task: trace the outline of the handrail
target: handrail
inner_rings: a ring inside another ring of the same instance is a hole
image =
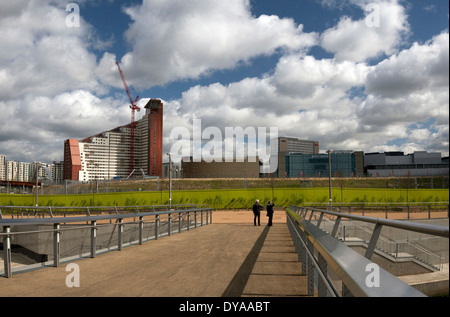
[[[397,220],[372,217],[355,215],[337,212],[330,211],[314,208],[308,208],[308,210],[336,216],[342,218],[346,218],[366,222],[382,225],[385,225],[391,227],[422,233],[434,235],[449,238],[449,227],[443,226],[420,223],[414,223]],[[291,210],[293,206],[290,206]]]
[[[63,206],[0,206],[0,220],[6,217],[2,214],[2,210],[5,211],[10,212],[12,218],[14,218],[15,212],[20,214],[16,218],[24,218],[24,213],[27,213],[28,218],[34,211],[34,217],[40,215],[45,218],[45,212],[48,212],[48,215],[51,219],[57,213],[64,213],[64,218],[69,212],[71,213],[84,212],[88,217],[91,213],[98,212],[113,212],[117,214],[124,212],[130,213],[128,212],[134,211],[138,213],[141,211],[152,210],[152,211],[159,210],[182,210],[188,208],[210,208],[206,205],[184,204],[172,204],[171,206],[167,205],[153,205],[131,206],[69,206],[71,207]]]
[[[342,296],[348,296],[349,295],[363,297],[385,297],[389,296],[416,297],[421,297],[425,295],[420,292],[381,268],[379,268],[379,283],[380,287],[373,287],[367,284],[368,267],[373,264],[369,259],[354,251],[339,240],[319,228],[303,218],[299,220],[292,218],[294,217],[287,211],[288,224],[294,228],[299,240],[308,248],[315,248],[322,259],[322,266],[315,269],[321,271],[320,276],[326,276],[327,268],[330,267],[343,282]],[[319,285],[318,295],[325,296]],[[306,273],[310,276],[315,276],[311,269]],[[314,251],[310,249],[309,256],[313,255]],[[336,296],[337,292],[331,293],[328,291],[332,296]],[[309,257],[306,261],[312,261]],[[298,232],[297,228],[302,231]],[[309,277],[310,280],[315,278]]]
[[[289,209],[299,216],[299,220],[294,218],[290,212],[287,213],[289,219],[288,224],[294,228],[299,228],[300,232],[296,229],[291,231],[295,233],[305,246],[301,251],[305,250],[307,244],[309,248],[316,248],[319,255],[319,263],[321,258],[327,262],[315,270],[321,270],[325,267],[324,272],[318,276],[326,276],[326,267],[330,266],[342,281],[344,286],[342,293],[345,297],[349,292],[354,296],[422,296],[424,295],[386,271],[380,268],[380,283],[384,284],[382,288],[368,288],[364,279],[367,274],[365,270],[368,264],[371,264],[371,258],[381,231],[383,225],[401,229],[449,238],[449,227],[443,226],[415,223],[411,223],[403,221],[362,216],[342,213],[314,208],[310,208],[295,206],[290,206]],[[341,218],[346,218],[375,224],[375,226],[364,256],[352,250],[341,241],[335,237]],[[319,228],[325,214],[337,217],[331,234],[330,234]],[[311,221],[314,213],[321,213],[315,226]],[[319,285],[319,293],[323,294],[323,286],[321,291]],[[311,259],[312,263],[316,260]]]
[[[26,218],[4,219],[0,219],[0,226],[22,225],[33,224],[42,224],[69,223],[84,222],[95,221],[121,219],[128,218],[143,217],[156,215],[171,214],[183,212],[210,211],[214,210],[211,208],[192,208],[194,209],[172,210],[162,211],[142,212],[138,213],[118,214],[109,215],[87,216],[54,217],[52,218]],[[0,232],[0,236],[2,235]]]
[[[60,262],[60,248],[61,242],[60,237],[61,233],[67,230],[83,230],[88,229],[91,231],[90,252],[90,257],[96,257],[97,237],[96,231],[103,226],[111,226],[119,228],[115,234],[117,234],[117,248],[120,252],[124,243],[124,226],[132,224],[138,224],[138,240],[129,243],[137,243],[142,244],[144,240],[144,223],[154,223],[154,240],[165,234],[170,235],[174,231],[171,225],[173,220],[178,221],[178,232],[180,233],[184,230],[190,230],[192,218],[194,227],[197,228],[197,214],[200,213],[200,227],[204,224],[212,223],[212,215],[213,209],[202,206],[189,205],[191,208],[179,209],[173,209],[172,206],[157,206],[167,210],[140,212],[136,206],[134,212],[126,213],[116,213],[108,215],[91,215],[88,211],[86,216],[57,217],[41,218],[18,218],[0,219],[0,225],[3,229],[0,232],[0,236],[3,240],[4,266],[4,274],[7,278],[12,276],[11,255],[12,250],[11,243],[11,237],[36,233],[53,233],[53,266],[59,266]],[[29,231],[15,232],[11,232],[11,229],[14,225],[53,225],[53,229],[41,228],[36,229],[32,226]],[[75,223],[81,223],[87,223],[82,226],[75,226],[61,227],[60,224]],[[167,233],[160,233],[159,228],[163,225],[167,225]],[[161,223],[161,215],[167,215],[167,222]],[[97,224],[103,220],[111,220],[109,224]],[[129,218],[135,218],[134,220],[126,222],[122,221]],[[147,209],[153,210],[155,206],[147,206]],[[118,220],[114,223],[110,223],[113,219]],[[206,214],[206,223],[203,219]],[[147,236],[146,240],[152,239]],[[115,233],[113,229],[111,236]],[[149,220],[148,217],[155,217]],[[181,223],[185,221],[184,225]]]
[[[367,283],[367,278],[368,274],[367,269],[373,262],[354,251],[337,239],[331,236],[305,220],[299,221],[295,219],[287,212],[291,225],[296,224],[306,235],[306,241],[304,243],[314,247],[330,267],[342,281],[345,287],[353,296],[364,297],[386,297],[391,296],[400,297],[423,297],[423,294],[383,269],[379,267],[379,283],[380,287],[370,287]],[[326,269],[322,263],[321,275],[326,276]],[[313,271],[307,273],[313,275]],[[309,253],[314,254],[314,252]],[[343,295],[348,296],[348,294]]]

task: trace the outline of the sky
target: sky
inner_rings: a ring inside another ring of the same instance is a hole
[[[321,152],[331,149],[371,152],[402,151],[406,154],[416,151],[440,152],[447,157],[449,152],[449,6],[447,0],[414,1],[392,0],[226,0],[81,0],[77,2],[49,0],[0,0],[0,151],[8,160],[50,162],[63,160],[64,139],[79,139],[129,123],[131,118],[128,99],[115,62],[119,61],[133,97],[140,96],[139,106],[143,107],[150,98],[160,98],[164,104],[164,151],[169,151],[176,140],[169,136],[178,126],[191,129],[195,118],[201,119],[202,128],[216,127],[223,131],[227,127],[277,127],[279,136],[289,136],[319,142]],[[143,110],[135,116],[140,120]]]

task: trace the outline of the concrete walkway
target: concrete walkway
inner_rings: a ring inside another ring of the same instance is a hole
[[[289,232],[287,226],[282,224],[271,227],[264,242],[248,281],[243,292],[242,296],[279,296],[283,297],[300,296],[307,296],[307,277],[302,275],[302,270],[301,263],[298,262],[298,257]]]
[[[66,280],[73,271],[66,271],[67,263],[63,263],[58,267],[48,267],[15,274],[10,278],[0,277],[0,296],[51,297],[79,296],[100,297],[217,297],[230,295],[247,296],[302,296],[306,294],[306,287],[300,275],[301,266],[296,262],[297,257],[285,223],[275,223],[272,227],[233,223],[235,224],[212,224],[156,240],[99,255],[95,258],[82,259],[75,262],[79,267],[80,287],[67,287]],[[245,285],[235,285],[245,281]]]

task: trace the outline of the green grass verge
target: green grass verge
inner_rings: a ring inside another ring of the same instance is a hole
[[[327,203],[329,190],[325,187],[319,188],[266,188],[232,189],[188,190],[172,191],[172,204],[207,204],[214,209],[227,209],[250,208],[257,198],[264,204],[271,200],[275,201],[276,206],[300,205],[314,203]],[[449,191],[445,189],[387,189],[341,188],[332,188],[333,203],[359,203],[363,204],[380,203],[403,203],[426,202],[449,202]],[[120,206],[169,204],[169,191],[140,191],[136,192],[106,193],[73,195],[42,195],[38,197],[40,206]],[[0,194],[0,205],[17,206],[33,206],[36,198],[32,195],[15,195]]]

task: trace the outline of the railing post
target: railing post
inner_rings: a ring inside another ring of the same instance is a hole
[[[306,249],[303,244],[303,243],[300,242],[300,247],[301,251],[299,255],[300,262],[302,263],[302,274],[303,276],[306,275],[307,271],[307,254]],[[299,234],[301,240],[305,241],[306,236],[304,232],[302,231],[301,230]]]
[[[335,237],[339,226],[341,220],[341,216],[338,216],[336,220],[335,224],[332,230],[331,236],[334,237]]]
[[[159,221],[160,223],[159,215],[155,215],[155,237],[156,241],[158,239],[159,231]]]
[[[313,263],[312,259],[307,258],[307,273],[308,287],[307,285],[308,290],[308,294],[309,296],[313,296],[314,294],[314,270]],[[314,255],[314,246],[312,242],[308,239],[307,242],[307,246],[311,254]]]
[[[381,233],[382,225],[378,223],[377,223],[372,234],[371,239],[368,246],[366,250],[365,257],[370,260],[374,251],[374,250],[380,234]]]
[[[140,216],[139,219],[139,245],[142,245],[143,243],[143,216]]]
[[[60,225],[59,223],[55,223],[54,226],[54,237],[53,260],[54,266],[57,267],[60,265]]]
[[[321,211],[319,218],[319,219],[316,226],[319,228],[323,218],[324,213],[322,212]]]
[[[201,214],[201,218],[200,216],[201,220],[200,226],[203,226],[203,210],[201,210],[200,212]]]
[[[197,213],[198,212],[194,211],[194,228],[197,228]]]
[[[179,229],[179,233],[181,233],[182,229],[182,214],[181,211],[178,215]]]
[[[190,212],[187,212],[187,229],[189,232],[190,228]]]
[[[121,218],[119,219],[118,238],[118,251],[120,251],[122,250],[123,240],[123,218]]]
[[[90,248],[91,258],[95,258],[96,256],[96,232],[97,230],[96,225],[96,221],[94,220],[95,221],[91,221],[91,244]]]
[[[313,219],[313,216],[315,212],[314,210],[311,210],[310,219],[309,217],[309,221],[310,223]]]
[[[168,215],[168,236],[172,235],[171,234],[171,225],[172,215],[170,212]]]
[[[10,232],[10,226],[4,226],[3,229],[3,233],[7,234],[3,237],[3,243],[4,263],[4,271],[5,277],[9,278],[12,276],[11,263],[11,238],[9,234]]]
[[[328,294],[327,288],[322,278],[319,278],[318,281],[318,297],[327,297],[327,292]],[[325,258],[319,253],[318,254],[318,263],[319,267],[322,272],[324,276],[327,276],[327,262]]]

